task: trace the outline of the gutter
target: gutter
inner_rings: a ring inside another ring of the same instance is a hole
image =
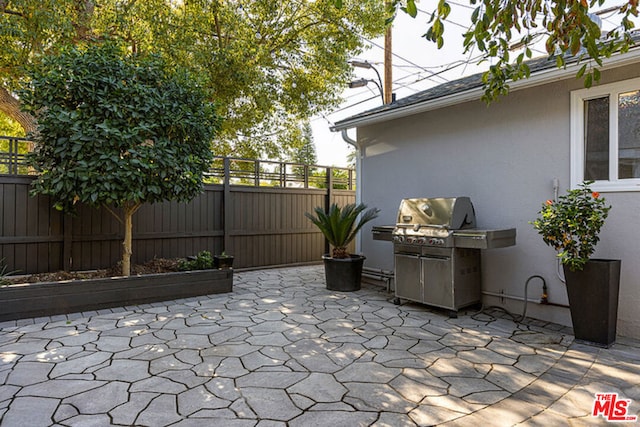
[[[353,146],[357,150],[359,150],[359,145],[358,147],[357,141],[348,136],[347,129],[349,128],[346,128],[341,130],[341,135],[344,141],[349,144]],[[334,131],[332,126],[331,130]]]
[[[380,123],[425,112],[439,109],[471,101],[478,101],[484,92],[483,86],[466,91],[430,100],[415,103],[368,115],[345,119],[329,129],[334,132]],[[538,86],[549,83],[575,75],[584,62],[569,65],[561,69],[553,68],[539,71],[527,78],[510,83],[510,92]],[[603,60],[603,65],[600,69],[605,70],[637,63],[640,56],[640,49],[638,49]]]
[[[344,141],[348,144],[352,146],[356,149],[356,179],[355,202],[356,204],[360,203],[362,199],[361,190],[362,187],[361,182],[361,172],[362,168],[361,165],[363,153],[362,148],[358,143],[358,142],[350,137],[347,132],[348,128],[346,128],[341,130],[341,135]],[[362,253],[362,241],[361,234],[359,231],[355,240],[356,245],[355,250],[356,254]]]

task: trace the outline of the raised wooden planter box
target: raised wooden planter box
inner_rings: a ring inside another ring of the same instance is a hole
[[[213,294],[231,292],[233,284],[233,270],[215,270],[201,270],[98,279],[74,280],[10,285],[0,288],[0,321],[71,313],[126,306]]]

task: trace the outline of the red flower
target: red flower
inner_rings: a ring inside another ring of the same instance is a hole
[[[546,201],[547,206],[548,205],[552,205],[553,203],[554,202],[550,199]]]
[[[592,196],[595,200],[596,199],[599,197],[599,192],[592,192]]]

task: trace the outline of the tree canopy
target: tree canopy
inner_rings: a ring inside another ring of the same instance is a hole
[[[15,95],[16,85],[25,78],[24,65],[39,62],[41,54],[58,52],[69,44],[80,46],[97,42],[106,38],[122,40],[135,53],[157,53],[169,63],[186,67],[199,77],[211,100],[216,101],[225,120],[215,147],[216,153],[253,157],[259,155],[279,156],[293,145],[302,143],[293,134],[313,114],[336,106],[345,81],[349,80],[351,71],[347,60],[361,52],[368,38],[381,34],[384,28],[384,12],[382,2],[347,0],[340,9],[333,7],[331,0],[301,0],[281,2],[266,0],[233,1],[213,0],[184,1],[180,0],[104,0],[100,2],[89,0],[0,0],[0,103],[0,109],[30,130],[36,127],[29,116],[20,117],[19,101]]]
[[[143,203],[170,200],[190,200],[202,191],[203,174],[209,170],[212,157],[210,143],[220,124],[213,105],[209,103],[194,77],[178,70],[169,69],[160,58],[123,53],[114,45],[108,43],[84,49],[74,48],[46,57],[28,73],[29,83],[19,94],[25,109],[38,119],[38,131],[35,135],[36,149],[29,158],[38,175],[33,182],[34,192],[51,196],[57,209],[69,211],[78,203],[105,206],[125,224],[123,272],[127,276],[131,251],[131,217]],[[122,214],[118,214],[111,207],[121,208]]]
[[[3,113],[0,112],[0,135],[5,136],[24,137],[25,135],[24,129],[20,125],[20,124]]]
[[[564,66],[567,57],[572,56],[580,60],[590,58],[593,63],[584,63],[576,75],[584,78],[585,86],[589,87],[600,78],[599,68],[602,64],[602,60],[617,52],[626,52],[634,43],[632,33],[634,26],[633,18],[638,16],[638,0],[626,0],[611,8],[619,25],[602,34],[597,17],[591,12],[605,5],[605,0],[469,0],[469,4],[474,7],[469,28],[464,35],[463,44],[467,52],[474,50],[482,56],[481,62],[487,61],[490,65],[483,77],[485,86],[484,99],[489,102],[508,92],[509,82],[529,77],[530,70],[525,60],[532,57],[531,46],[543,39],[547,53],[556,58],[558,67]],[[423,37],[436,43],[439,48],[444,46],[447,20],[455,1],[438,0]],[[392,22],[398,9],[416,18],[418,10],[415,0],[387,0],[387,20]],[[343,8],[343,0],[333,0],[337,8]]]

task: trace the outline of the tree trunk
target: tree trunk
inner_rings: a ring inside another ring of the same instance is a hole
[[[6,88],[0,86],[0,111],[4,113],[12,119],[18,122],[23,128],[27,134],[34,133],[37,129],[37,123],[34,117],[27,113],[21,111],[19,100],[13,96],[11,94]]]
[[[124,224],[125,228],[122,257],[122,276],[130,276],[131,272],[131,261],[130,263],[132,252],[132,218],[134,213],[138,210],[141,205],[138,203],[134,203],[130,204],[125,204],[123,207]]]
[[[92,37],[91,20],[94,14],[95,8],[95,3],[91,0],[77,0],[74,6],[76,14],[76,18],[73,23],[76,33],[74,40],[75,43],[90,40]]]

